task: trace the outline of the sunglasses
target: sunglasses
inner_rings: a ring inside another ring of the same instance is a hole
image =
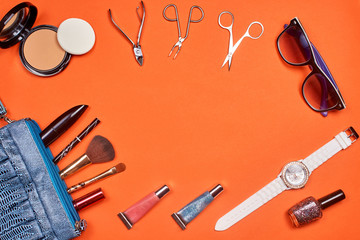
[[[284,61],[293,66],[301,66],[308,65],[311,70],[310,74],[305,79],[302,86],[302,94],[304,99],[311,109],[315,111],[320,112],[323,116],[327,117],[327,111],[334,110],[340,110],[346,107],[344,100],[326,64],[315,47],[310,41],[305,31],[298,18],[291,19],[290,25],[285,25],[284,29],[277,39],[277,47],[280,54]]]

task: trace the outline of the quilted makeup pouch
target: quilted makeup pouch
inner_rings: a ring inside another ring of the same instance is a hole
[[[8,124],[0,129],[0,240],[15,240],[52,239],[65,240],[77,237],[86,227],[86,220],[81,220],[73,205],[71,196],[67,193],[64,181],[60,179],[58,167],[52,162],[53,157],[49,148],[45,147],[39,135],[41,131],[37,123],[30,119],[22,119]]]

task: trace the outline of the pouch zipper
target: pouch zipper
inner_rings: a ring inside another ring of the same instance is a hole
[[[30,119],[24,119],[38,148],[43,159],[53,185],[69,220],[77,234],[80,235],[81,231],[85,230],[86,226],[86,220],[80,220],[80,217],[77,212],[73,206],[72,202],[72,198],[70,196],[66,191],[67,187],[63,180],[61,180],[58,174],[59,168],[51,161],[53,157],[49,148],[45,148],[44,144],[41,141],[39,134],[41,130],[37,123]]]
[[[1,101],[0,99],[0,119],[4,119],[6,122],[10,124],[10,123],[14,122],[14,121],[10,119],[5,115],[7,115],[7,111],[5,107]]]

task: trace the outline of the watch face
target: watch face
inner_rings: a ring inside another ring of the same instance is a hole
[[[281,176],[287,186],[290,188],[296,189],[304,187],[308,179],[309,175],[309,171],[305,165],[303,163],[299,162],[291,162],[288,164],[283,168]]]

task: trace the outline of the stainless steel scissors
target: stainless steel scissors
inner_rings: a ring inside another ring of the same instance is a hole
[[[137,43],[135,44],[122,30],[115,22],[112,17],[111,11],[109,8],[109,12],[111,20],[113,23],[128,40],[133,46],[133,49],[135,57],[140,66],[142,66],[143,62],[143,56],[141,48],[140,41],[142,30],[145,18],[145,9],[143,1],[141,1],[142,11],[142,16],[141,18],[138,12],[139,7],[136,9],[139,20],[141,24],[140,25],[139,31],[138,34]]]
[[[201,21],[204,17],[204,13],[203,9],[199,6],[193,5],[195,6],[192,6],[189,12],[186,34],[184,38],[181,37],[181,31],[179,22],[178,11],[176,5],[172,4],[170,4],[166,6],[163,11],[163,16],[166,20],[171,21],[175,21],[177,22],[178,34],[179,38],[177,43],[175,43],[170,52],[169,55],[170,56],[175,47],[178,47],[178,49],[176,53],[173,58],[174,60],[182,47],[182,44],[188,36],[189,31],[190,23],[197,23]],[[174,7],[175,11],[176,18],[175,19],[169,18],[166,16],[166,12],[167,8],[172,7],[170,6]],[[200,10],[202,15],[201,15],[200,19],[194,20],[191,19],[192,12],[194,8],[196,8]]]
[[[232,57],[234,53],[241,43],[245,37],[248,37],[252,39],[257,39],[261,36],[264,31],[264,27],[263,26],[260,22],[256,21],[252,22],[248,27],[247,30],[243,36],[237,41],[235,45],[233,45],[233,37],[232,28],[234,21],[234,17],[232,13],[228,11],[224,11],[220,13],[218,20],[218,22],[220,26],[221,27],[228,30],[230,34],[229,45],[228,54],[226,57],[224,62],[223,63],[222,68],[228,61],[228,70],[230,70]],[[223,26],[221,23],[221,16],[224,14],[230,14],[232,18],[232,22],[230,26]],[[261,29],[261,33],[257,36],[252,36],[249,31],[250,31],[250,28],[255,24],[260,25],[262,30]]]

